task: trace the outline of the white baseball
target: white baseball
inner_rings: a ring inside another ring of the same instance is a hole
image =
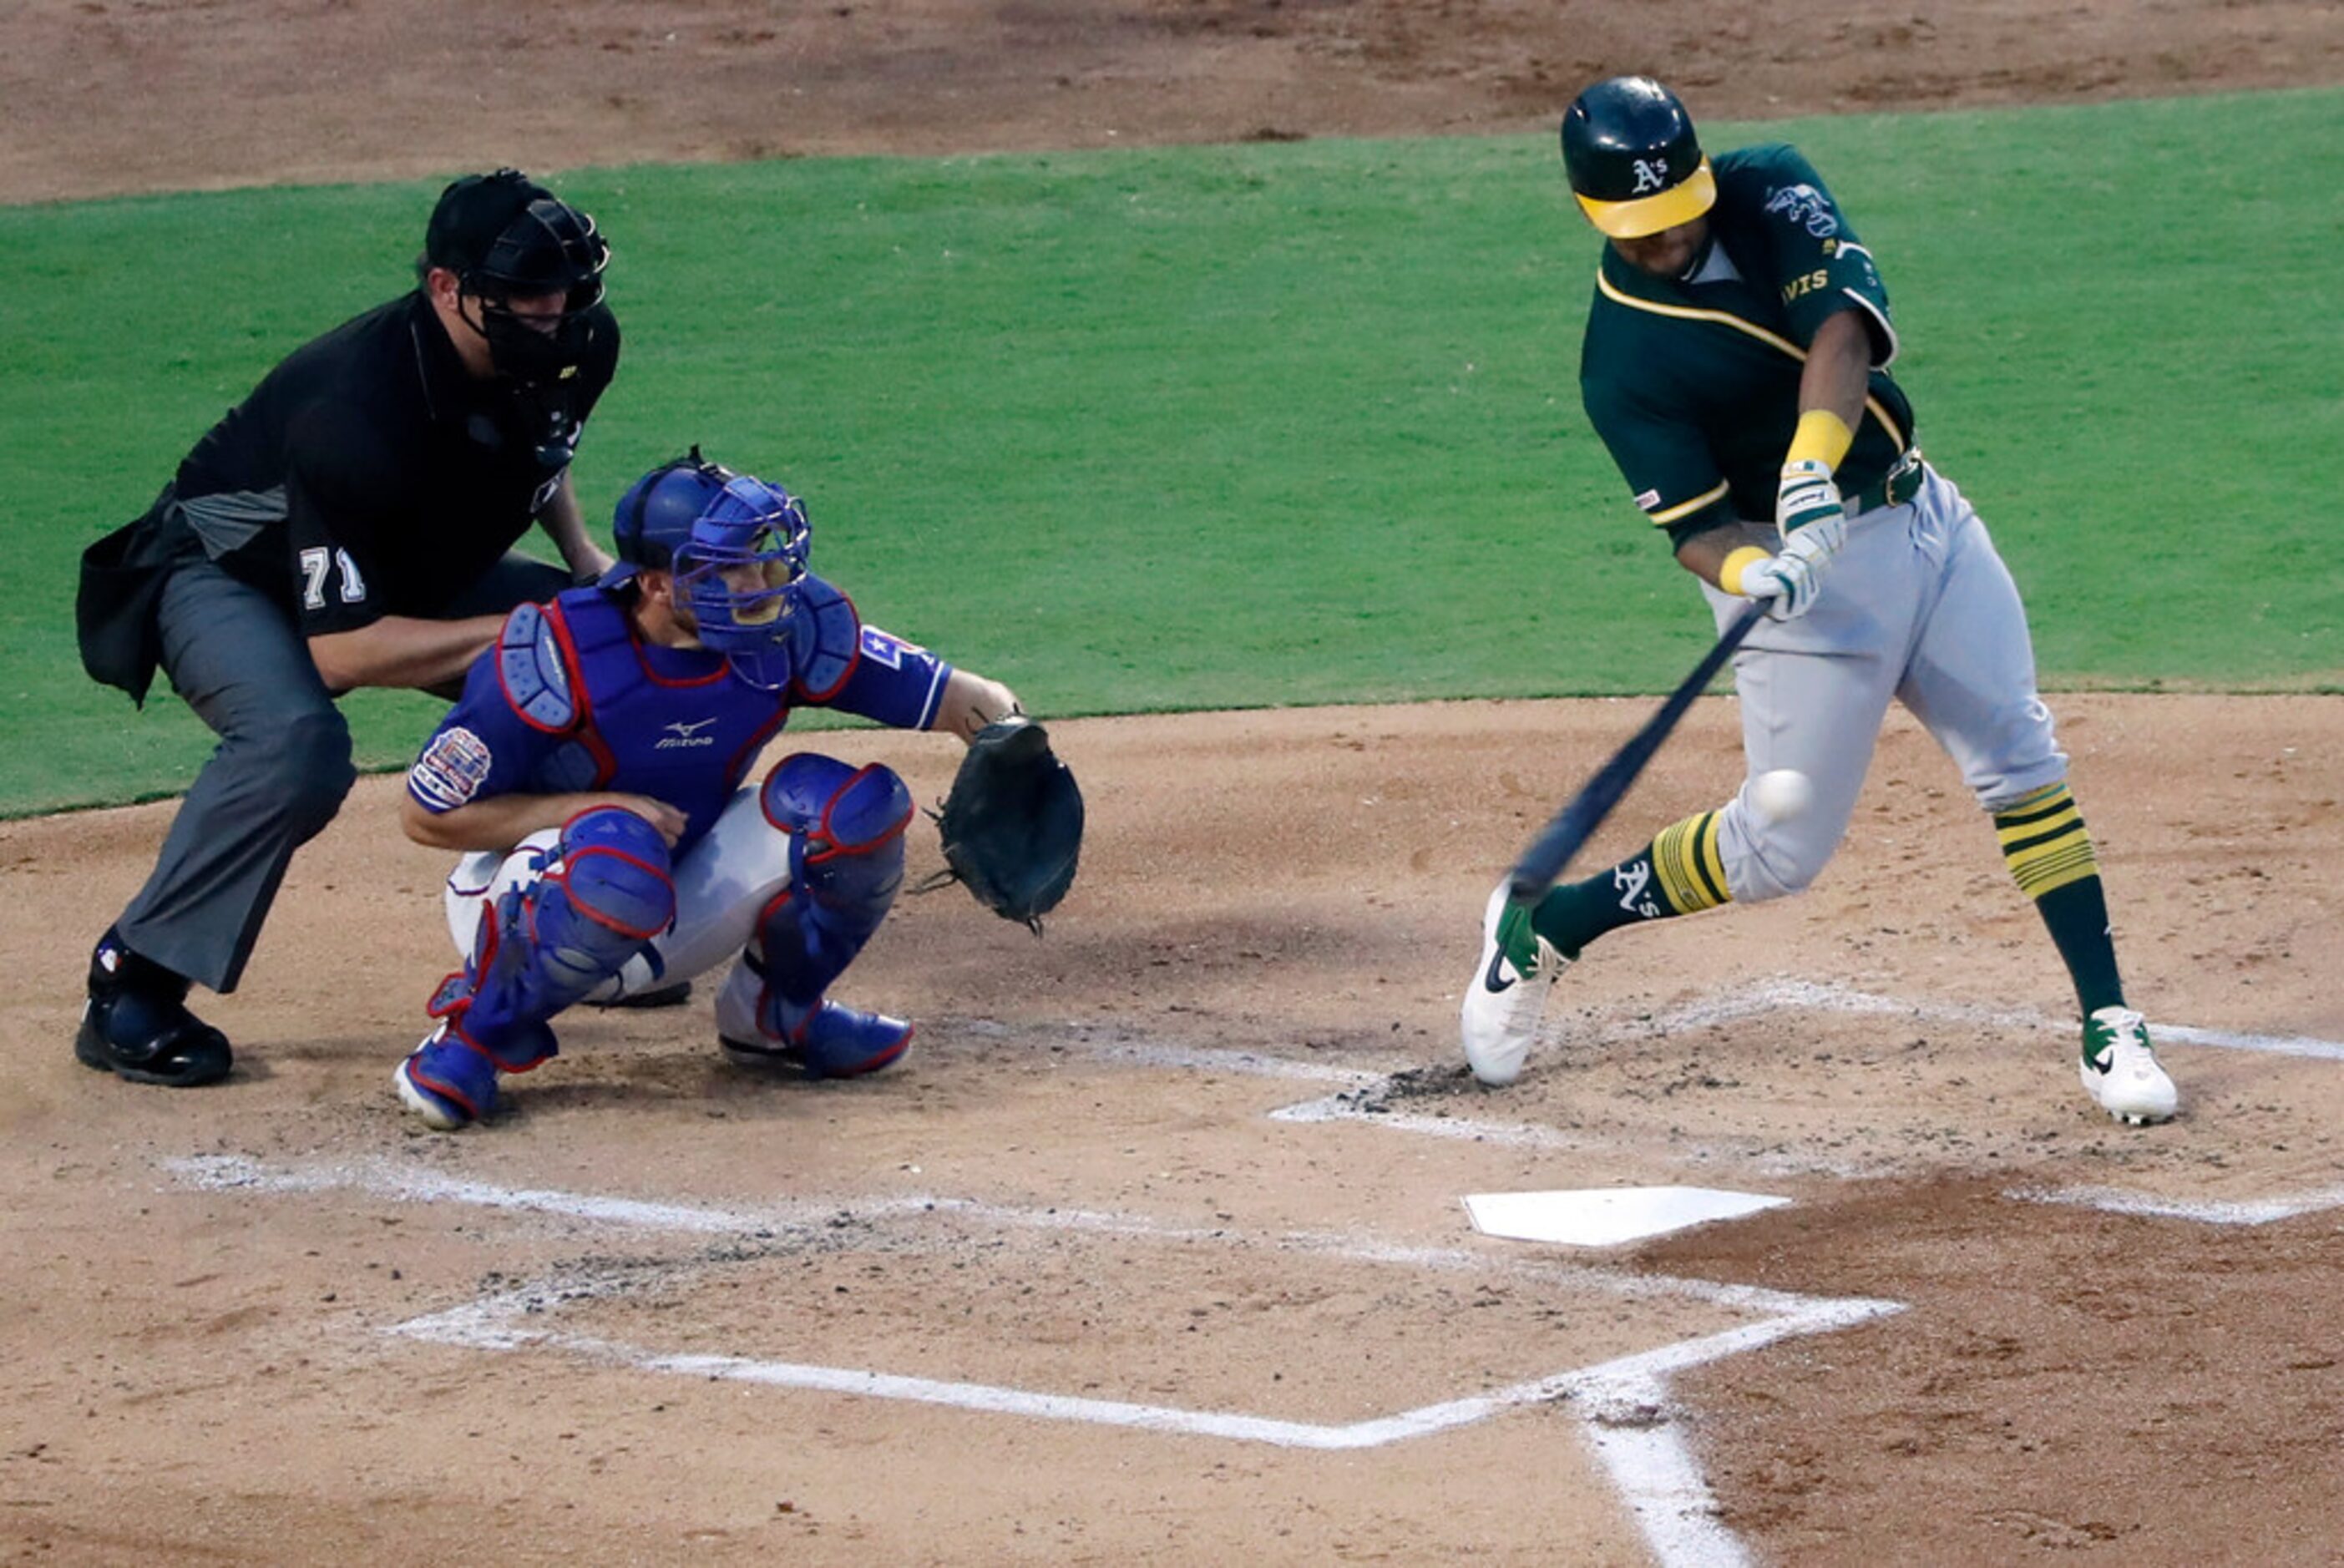
[[[1803,814],[1811,806],[1814,797],[1814,785],[1805,774],[1793,769],[1778,769],[1761,774],[1751,781],[1747,791],[1750,806],[1762,822],[1770,824],[1784,823]]]

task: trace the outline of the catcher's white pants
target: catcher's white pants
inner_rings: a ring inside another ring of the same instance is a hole
[[[678,907],[673,926],[585,999],[606,1002],[702,975],[743,952],[754,934],[759,914],[790,880],[790,835],[771,824],[761,807],[758,785],[738,789],[709,831],[672,866]],[[450,930],[460,958],[470,958],[483,914],[510,889],[530,887],[553,868],[560,830],[548,828],[530,835],[509,852],[476,851],[463,855],[446,881],[445,906]],[[752,1006],[756,988],[753,976],[740,966],[728,994],[745,975]]]

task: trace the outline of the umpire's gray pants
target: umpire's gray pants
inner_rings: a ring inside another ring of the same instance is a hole
[[[268,597],[197,555],[174,567],[157,610],[162,666],[183,698],[220,740],[183,800],[151,876],[116,925],[123,942],[139,955],[220,993],[235,990],[294,851],[332,820],[355,779],[349,726],[319,677],[302,635]],[[441,611],[443,620],[501,612],[521,602],[551,597],[571,585],[565,572],[518,554],[509,554]]]

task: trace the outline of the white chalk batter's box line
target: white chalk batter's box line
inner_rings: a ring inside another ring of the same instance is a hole
[[[1988,1028],[2056,1033],[2072,1039],[2076,1024],[2033,1011],[2003,1009],[1935,1000],[1892,997],[1831,985],[1780,977],[1736,986],[1662,1015],[1599,1025],[1586,1043],[1592,1048],[1769,1014],[1803,1011],[1901,1017]],[[1096,1057],[1148,1066],[1201,1068],[1239,1074],[1338,1083],[1352,1088],[1379,1084],[1390,1072],[1348,1068],[1252,1051],[1167,1046],[1151,1043],[1109,1042],[1086,1047]],[[2178,1044],[2322,1060],[2344,1061],[2344,1042],[2205,1028],[2158,1022],[2151,1026],[2157,1045]]]
[[[207,1190],[287,1194],[350,1191],[394,1202],[444,1203],[659,1233],[778,1242],[834,1239],[843,1223],[910,1229],[944,1227],[1101,1234],[1168,1243],[1199,1243],[1300,1253],[1344,1261],[1489,1276],[1601,1291],[1626,1299],[1665,1298],[1696,1300],[1724,1309],[1773,1316],[1795,1315],[1814,1307],[1817,1299],[1758,1287],[1623,1271],[1608,1266],[1456,1248],[1401,1244],[1337,1231],[1250,1232],[1230,1226],[1186,1226],[1116,1211],[1016,1206],[924,1194],[797,1200],[751,1209],[640,1199],[551,1189],[515,1188],[414,1168],[386,1158],[279,1166],[235,1155],[198,1155],[164,1160],[161,1167],[182,1185]]]
[[[1906,1167],[1894,1160],[1870,1167],[1776,1153],[1773,1139],[1712,1137],[1691,1148],[1576,1134],[1540,1123],[1510,1122],[1369,1108],[1359,1093],[1389,1084],[1397,1072],[1343,1068],[1248,1051],[1114,1042],[1090,1047],[1100,1058],[1144,1066],[1192,1068],[1344,1085],[1332,1095],[1273,1109],[1270,1119],[1294,1123],[1354,1122],[1423,1136],[1573,1152],[1620,1152],[1624,1147],[1662,1163],[1713,1167],[1723,1157],[1766,1174],[1854,1177],[1892,1174]],[[1765,1014],[1802,1010],[1900,1017],[1985,1028],[2052,1032],[2071,1039],[2076,1025],[2038,1013],[1892,997],[1803,981],[1778,979],[1740,987],[1658,1017],[1600,1025],[1586,1042],[1593,1047]],[[2088,1207],[2113,1213],[2232,1225],[2261,1224],[2344,1206],[2344,1187],[2239,1201],[2167,1199],[2101,1186],[2056,1189],[2014,1189],[2008,1196],[2024,1200]],[[2159,1047],[2173,1043],[2311,1059],[2344,1061],[2344,1043],[2158,1024],[2152,1028]]]
[[[1097,1399],[849,1368],[668,1351],[565,1331],[548,1323],[563,1306],[674,1286],[728,1265],[712,1259],[639,1269],[565,1271],[386,1328],[389,1335],[486,1351],[541,1348],[649,1372],[912,1401],[970,1411],[1315,1451],[1359,1451],[1464,1428],[1526,1405],[1568,1400],[1597,1458],[1659,1560],[1671,1568],[1747,1562],[1742,1543],[1723,1524],[1695,1457],[1674,1426],[1666,1380],[1673,1373],[1793,1337],[1844,1329],[1903,1310],[1896,1301],[1807,1297],[1783,1291],[1313,1231],[1268,1234],[1183,1226],[1115,1212],[1033,1209],[924,1196],[793,1202],[749,1210],[490,1184],[378,1160],[278,1167],[238,1156],[196,1156],[164,1162],[180,1183],[213,1190],[294,1194],[350,1189],[391,1201],[442,1202],[677,1234],[751,1239],[837,1238],[840,1219],[885,1225],[1020,1228],[1291,1250],[1360,1263],[1500,1275],[1605,1290],[1622,1297],[1688,1299],[1763,1315],[1756,1322],[1382,1417],[1333,1424]]]
[[[1699,1002],[1632,1029],[1608,1031],[1605,1038],[1708,1026],[1763,1013],[1791,1010],[1900,1016],[1918,1020],[2015,1030],[2054,1032],[2072,1041],[2078,1026],[2071,1019],[2055,1018],[2036,1011],[2005,1009],[1937,1001],[1885,996],[1826,984],[1778,978],[1727,992],[1715,1000]],[[2150,1030],[2158,1047],[2175,1044],[2344,1062],[2344,1042],[2211,1029],[2152,1021]]]
[[[2257,1226],[2344,1207],[2344,1186],[2268,1199],[2235,1200],[2164,1199],[2107,1187],[2088,1186],[2062,1189],[2011,1189],[2006,1195],[2018,1200],[2087,1208],[2111,1213],[2234,1226]]]

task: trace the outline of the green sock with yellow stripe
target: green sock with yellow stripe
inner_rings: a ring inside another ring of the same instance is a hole
[[[2068,970],[2085,1016],[2124,1001],[2102,882],[2092,841],[2066,784],[2063,783],[2039,789],[1993,815],[2005,860],[2021,890],[2034,900]]]
[[[1717,844],[1717,813],[1707,811],[1664,828],[1642,851],[1604,873],[1552,889],[1531,912],[1531,927],[1565,955],[1575,957],[1585,944],[1607,931],[1634,922],[1667,918],[1713,907],[1731,901]]]

